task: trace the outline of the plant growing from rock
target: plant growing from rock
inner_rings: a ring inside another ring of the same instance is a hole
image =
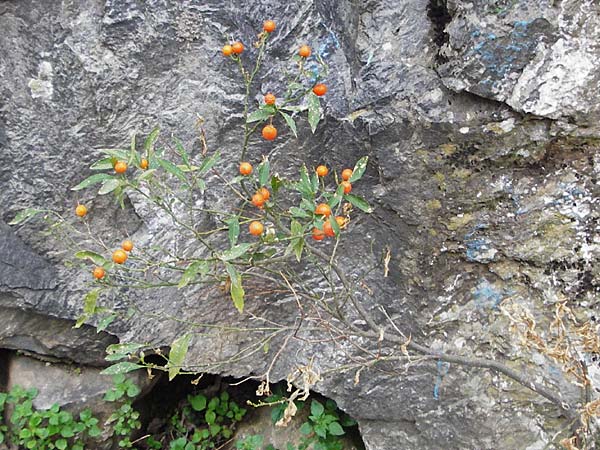
[[[170,379],[181,373],[215,370],[268,347],[274,342],[281,343],[266,372],[258,377],[262,380],[261,393],[269,396],[271,371],[291,339],[299,338],[301,331],[319,335],[318,339],[347,351],[342,342],[362,355],[338,370],[354,371],[356,384],[364,372],[377,365],[451,364],[493,370],[551,401],[566,419],[563,444],[572,448],[586,446],[599,410],[587,371],[587,356],[598,353],[597,329],[588,322],[574,326],[558,325],[560,346],[557,352],[545,336],[534,333],[528,314],[516,314],[503,304],[510,323],[526,337],[523,345],[560,362],[564,372],[573,376],[583,391],[582,401],[570,401],[533,373],[523,372],[495,359],[449,353],[418,342],[385,309],[367,310],[360,297],[371,294],[339,264],[338,247],[359,211],[372,212],[367,201],[349,192],[365,173],[368,158],[364,157],[348,168],[314,171],[302,166],[294,180],[273,172],[271,158],[249,158],[249,145],[260,129],[263,140],[281,139],[281,122],[297,137],[297,120],[304,112],[314,133],[322,117],[320,97],[328,91],[322,82],[328,68],[306,45],[293,58],[297,67],[283,93],[268,93],[257,106],[252,102],[253,84],[263,61],[270,34],[266,27],[256,42],[257,58],[252,66],[244,65],[245,46],[237,41],[224,46],[221,53],[238,66],[244,83],[243,130],[238,169],[220,161],[220,154],[209,150],[203,127],[199,129],[201,148],[191,152],[178,140],[158,146],[160,130],[154,129],[140,145],[134,135],[129,148],[102,149],[102,157],[90,167],[96,172],[73,189],[77,191],[100,184],[99,195],[112,194],[123,207],[126,194],[147,205],[182,237],[186,249],[137,245],[129,251],[99,238],[89,228],[88,217],[94,214],[93,208],[79,209],[82,224],[74,224],[52,211],[25,210],[12,221],[16,225],[42,212],[55,223],[55,232],[76,248],[75,261],[94,263],[94,285],[84,298],[83,314],[78,325],[99,316],[98,329],[104,329],[119,317],[146,312],[133,308],[126,314],[110,306],[111,295],[127,296],[123,290],[221,288],[228,292],[239,313],[244,313],[248,286],[259,293],[259,281],[270,286],[263,292],[289,296],[298,306],[298,318],[294,326],[274,324],[264,317],[255,335],[259,337],[228,361],[196,364],[185,357],[198,324],[190,323],[172,343],[168,354],[147,343],[127,343],[109,348],[107,359],[115,364],[105,371],[111,375],[142,368],[167,371]],[[295,401],[308,395],[308,390],[324,376],[310,362],[290,376],[290,383],[299,385],[287,399],[283,417],[294,415]],[[216,201],[214,207],[198,200],[215,180],[228,189],[229,202]],[[163,314],[161,320],[173,320],[185,326],[185,320]],[[150,352],[165,360],[161,364],[147,360]],[[81,240],[93,241],[93,248],[81,248]],[[390,257],[383,257],[384,274]],[[315,273],[320,278],[316,284],[311,278]],[[311,430],[319,436],[316,423]],[[384,345],[393,351],[382,352]]]

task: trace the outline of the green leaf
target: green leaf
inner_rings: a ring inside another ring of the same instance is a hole
[[[66,449],[68,444],[66,439],[58,439],[55,443],[56,448],[59,450],[64,450]]]
[[[115,354],[120,354],[127,355],[147,346],[145,344],[133,343],[121,343],[119,344],[113,344],[109,345],[106,349],[106,353],[110,355]]]
[[[336,237],[339,237],[341,232],[341,230],[337,221],[335,218],[336,217],[331,216],[329,219],[332,229],[335,234]]]
[[[344,194],[344,199],[363,211],[367,213],[371,213],[373,211],[369,204],[363,199],[360,197],[350,194],[346,194],[345,196]]]
[[[80,183],[76,186],[70,189],[76,191],[84,189],[88,187],[114,178],[114,177],[108,174],[102,173],[98,173],[100,174],[95,174],[87,178]]]
[[[337,188],[334,194],[330,199],[328,203],[331,209],[333,210],[341,201],[344,195],[344,187],[341,183]]]
[[[271,179],[271,185],[272,189],[275,194],[279,191],[280,187],[284,184],[283,180],[276,176],[272,176]]]
[[[247,118],[246,122],[249,123],[267,120],[270,116],[274,114],[274,109],[270,108],[271,109],[262,108],[255,111],[254,111],[247,116]]]
[[[84,298],[84,303],[83,310],[85,314],[92,315],[94,314],[96,310],[97,300],[99,296],[100,290],[98,289],[94,289],[86,294]]]
[[[230,278],[231,284],[230,292],[234,305],[238,310],[241,314],[243,312],[244,304],[244,296],[245,292],[242,286],[242,278],[232,264],[226,263],[226,268]]]
[[[137,177],[139,181],[143,181],[152,177],[157,170],[158,169],[148,169],[144,171]]]
[[[219,434],[221,430],[221,426],[217,424],[212,424],[214,425],[210,425],[210,432],[213,437]]]
[[[216,413],[212,410],[207,410],[205,414],[205,420],[208,425],[213,425],[216,419]]]
[[[305,242],[303,236],[304,227],[298,222],[292,219],[291,224],[291,233],[293,237],[292,242],[292,246],[295,255],[298,262],[300,261]]]
[[[203,394],[193,395],[188,395],[188,400],[190,404],[195,411],[199,412],[203,411],[206,407],[207,401],[207,399]]]
[[[189,344],[191,340],[192,335],[188,333],[176,339],[171,345],[171,349],[169,353],[168,362],[167,366],[169,369],[169,381],[171,381],[180,371],[183,364],[188,351]]]
[[[144,142],[144,150],[147,154],[152,150],[153,150],[155,142],[157,141],[160,131],[159,127],[157,127],[153,129],[153,130],[147,137]]]
[[[199,171],[200,175],[202,175],[209,171],[218,161],[220,158],[220,154],[219,152],[215,152],[214,154],[209,157],[204,159],[200,166]]]
[[[162,158],[157,158],[158,164],[162,167],[168,172],[175,176],[185,183],[187,183],[187,179],[185,173],[178,167],[170,161]]]
[[[311,434],[313,430],[311,424],[308,422],[304,422],[300,428],[300,430],[299,430],[301,434],[307,435]]]
[[[192,263],[187,267],[182,276],[178,284],[178,288],[182,288],[186,286],[195,279],[198,273],[200,272],[203,274],[208,272],[208,266],[205,260],[197,260]]]
[[[320,424],[316,424],[314,427],[314,432],[320,437],[324,439],[326,438],[327,432],[326,428],[322,425]]]
[[[32,208],[27,208],[17,213],[17,215],[7,224],[12,225],[16,225],[24,222],[33,217],[39,213],[43,212],[43,210],[36,209]]]
[[[354,183],[356,181],[360,180],[360,179],[363,175],[366,169],[368,161],[368,156],[365,156],[360,159],[355,165],[351,176],[349,180],[350,183]]]
[[[113,167],[113,162],[114,162],[112,157],[108,157],[110,158],[105,158],[97,161],[90,166],[90,169],[95,170],[111,170]]]
[[[320,101],[318,97],[311,91],[308,95],[308,121],[310,125],[312,133],[314,133],[321,118],[321,112]]]
[[[180,155],[184,163],[187,167],[190,167],[189,155],[188,153],[179,139],[175,138],[175,143],[178,154]]]
[[[311,217],[311,215],[303,209],[302,209],[298,207],[291,207],[290,210],[290,212],[294,217],[307,218]]]
[[[260,186],[265,186],[269,183],[270,169],[270,164],[267,158],[264,161],[259,164],[258,168],[259,174],[259,182]]]
[[[109,155],[119,160],[125,161],[129,158],[128,157],[129,154],[127,150],[119,149],[100,149],[100,152],[105,153],[103,154]]]
[[[298,191],[305,197],[312,198],[314,197],[314,193],[310,179],[308,173],[306,166],[302,166],[300,170],[300,180],[297,186]]]
[[[281,109],[292,112],[302,112],[308,109],[308,107],[304,105],[287,105],[289,106],[280,107],[280,109]]]
[[[98,324],[96,328],[97,329],[97,333],[99,333],[105,330],[116,318],[116,314],[112,314],[102,319]]]
[[[116,179],[110,179],[112,180],[108,180],[104,181],[99,191],[98,192],[99,195],[104,195],[109,193],[113,191],[119,187],[120,185],[120,180]]]
[[[291,116],[287,114],[282,111],[278,111],[282,116],[295,137],[297,138],[297,127],[295,121]]]
[[[219,257],[222,261],[230,261],[240,257],[246,253],[252,244],[246,243],[241,243],[222,253]]]
[[[104,257],[97,253],[90,251],[85,250],[87,251],[81,251],[77,252],[74,256],[79,259],[87,259],[91,260],[94,264],[101,266],[107,263],[108,262]]]
[[[228,236],[231,247],[235,246],[240,233],[240,229],[239,220],[237,216],[224,221],[228,226]]]
[[[319,402],[315,400],[312,400],[311,405],[311,415],[316,416],[314,417],[319,417],[323,414],[324,410],[324,406]]]
[[[145,367],[145,366],[130,362],[125,361],[121,362],[112,365],[100,372],[100,374],[107,375],[111,375],[128,373],[136,370]]]
[[[329,424],[328,429],[329,434],[336,436],[340,436],[344,434],[346,434],[345,433],[341,425],[337,422],[333,422]]]

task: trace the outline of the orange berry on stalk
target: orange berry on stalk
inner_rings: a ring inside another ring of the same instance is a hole
[[[313,87],[313,93],[318,96],[322,96],[326,94],[327,90],[327,86],[321,82]]]
[[[322,203],[317,206],[315,210],[315,214],[319,215],[323,215],[327,217],[331,215],[331,209],[328,204]]]
[[[265,104],[270,105],[274,105],[276,102],[276,97],[272,93],[268,93],[264,96],[264,100]]]
[[[335,235],[335,233],[331,224],[329,220],[328,220],[324,222],[323,227],[323,231],[327,237],[334,237]]]
[[[128,252],[129,252],[132,250],[134,246],[132,241],[130,240],[126,240],[121,244],[122,249]]]
[[[270,141],[274,140],[277,136],[277,129],[272,125],[266,125],[262,130],[262,134],[263,138]]]
[[[319,177],[325,177],[328,173],[328,169],[326,166],[322,165],[321,165],[316,168],[316,172]]]
[[[253,169],[252,165],[250,163],[246,162],[242,162],[240,165],[239,170],[240,174],[246,176],[250,175],[252,173]]]
[[[94,278],[99,280],[103,278],[105,275],[105,269],[102,267],[99,266],[94,268],[93,273]]]
[[[257,192],[257,193],[252,196],[252,203],[259,208],[263,206],[265,202],[265,199],[262,194]]]
[[[87,213],[87,209],[86,206],[79,204],[78,204],[75,210],[75,214],[80,217],[84,217]]]
[[[142,170],[146,170],[148,168],[149,164],[148,160],[146,159],[142,159],[140,162],[140,167]]]
[[[340,228],[341,229],[345,228],[347,222],[345,217],[341,216],[336,216],[335,219],[337,223]]]
[[[348,181],[351,177],[353,172],[353,170],[348,168],[342,171],[342,178],[344,181]]]
[[[228,45],[223,46],[222,51],[223,55],[226,56],[231,56],[233,52],[233,48],[232,46],[227,44]]]
[[[311,48],[307,45],[302,45],[300,48],[298,53],[300,57],[307,58],[311,55]]]
[[[244,46],[241,42],[237,41],[239,42],[235,42],[231,45],[233,53],[237,54],[241,54],[244,50]]]
[[[315,227],[314,229],[313,227],[312,238],[315,240],[320,241],[324,239],[325,237],[325,232]]]
[[[124,250],[120,249],[114,251],[112,255],[112,259],[115,263],[119,264],[123,264],[127,259],[128,258],[127,254]]]
[[[276,26],[275,22],[271,20],[266,20],[263,25],[263,30],[268,33],[269,33],[273,32],[276,28]]]
[[[352,186],[350,182],[346,181],[342,181],[340,184],[343,186],[343,190],[344,194],[348,194],[351,192],[352,188]]]
[[[263,197],[266,202],[270,197],[270,191],[265,187],[261,187],[258,191]]]
[[[249,230],[250,234],[254,236],[258,236],[262,234],[264,230],[264,227],[262,223],[258,221],[252,221],[249,225]]]
[[[127,168],[127,164],[123,161],[117,161],[114,166],[114,169],[117,174],[122,174],[126,172]]]

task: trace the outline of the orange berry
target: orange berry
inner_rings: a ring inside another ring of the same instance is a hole
[[[319,177],[325,177],[328,173],[328,169],[326,166],[322,165],[321,165],[316,168],[316,172]]]
[[[253,169],[252,165],[250,163],[246,162],[242,162],[240,165],[239,170],[240,174],[246,176],[250,175],[252,173]]]
[[[327,90],[327,86],[324,84],[321,83],[316,85],[313,88],[313,93],[318,96],[322,96],[326,94]]]
[[[233,53],[237,54],[241,54],[244,50],[244,46],[241,42],[237,41],[239,42],[235,42],[231,45]]]
[[[270,105],[274,105],[276,102],[276,97],[272,93],[268,93],[264,96],[264,100],[265,104]]]
[[[230,45],[226,45],[222,47],[222,52],[224,56],[231,56],[233,52],[233,47]]]
[[[264,227],[262,223],[258,221],[252,221],[249,225],[249,231],[251,235],[258,236],[262,234],[264,229]]]
[[[315,240],[320,241],[324,239],[325,238],[325,234],[324,231],[318,229],[317,227],[313,228],[312,237]]]
[[[344,194],[348,194],[351,192],[352,188],[352,186],[350,182],[346,181],[342,181],[340,184],[343,186],[343,190]]]
[[[263,25],[263,30],[268,33],[269,33],[273,32],[276,28],[276,26],[275,22],[271,20],[266,20]]]
[[[125,162],[121,161],[117,161],[114,166],[114,169],[117,174],[121,174],[125,173],[127,169],[127,165]]]
[[[341,216],[336,216],[335,219],[337,223],[340,228],[341,229],[345,228],[347,222],[345,217]]]
[[[327,221],[325,221],[323,225],[323,230],[326,236],[330,237],[334,237],[335,235],[335,233],[331,224],[329,220]]]
[[[102,267],[99,266],[94,268],[93,273],[94,278],[98,279],[98,280],[102,279],[105,275],[105,269]]]
[[[258,191],[263,197],[265,201],[269,200],[270,196],[270,191],[265,187],[263,187],[258,190]]]
[[[80,217],[82,217],[86,216],[87,212],[87,210],[86,206],[79,204],[78,204],[75,210],[75,214]]]
[[[257,192],[257,193],[252,196],[252,203],[259,208],[263,206],[265,202],[265,199],[262,194]]]
[[[130,240],[126,240],[121,244],[122,249],[128,252],[129,252],[132,250],[134,246],[132,241]]]
[[[317,206],[315,210],[315,214],[319,215],[323,215],[327,217],[331,215],[331,209],[328,204],[322,203]]]
[[[149,164],[148,160],[146,159],[142,159],[140,162],[140,167],[142,170],[146,170],[148,168]]]
[[[342,171],[342,178],[344,181],[348,181],[352,175],[353,171],[352,169],[347,168]]]
[[[123,264],[127,259],[128,258],[127,254],[124,250],[120,249],[114,251],[112,255],[112,259],[115,263],[119,264]]]
[[[307,45],[302,45],[299,50],[298,54],[302,57],[307,58],[311,55],[311,48]]]
[[[270,141],[274,140],[277,136],[277,129],[272,125],[266,125],[262,130],[262,135],[265,139]]]

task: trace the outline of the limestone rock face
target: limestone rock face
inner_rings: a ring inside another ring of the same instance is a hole
[[[24,207],[51,209],[70,218],[77,200],[90,206],[88,220],[94,232],[115,247],[128,234],[140,245],[185,245],[162,218],[133,195],[122,209],[90,189],[76,194],[69,189],[86,176],[100,148],[128,145],[132,133],[147,134],[156,124],[198,153],[197,119],[203,116],[209,148],[224,155],[220,170],[233,172],[238,162],[243,91],[235,65],[223,59],[219,48],[230,38],[247,42],[244,59],[257,56],[251,45],[264,19],[271,18],[279,25],[271,40],[271,51],[254,94],[284,90],[289,57],[301,43],[309,43],[330,67],[324,101],[325,120],[313,136],[306,125],[299,126],[298,140],[285,130],[273,144],[253,139],[248,156],[254,161],[270,152],[274,169],[284,176],[294,174],[301,163],[351,166],[362,154],[371,156],[367,174],[354,189],[375,207],[372,215],[358,215],[337,252],[356,279],[390,250],[389,277],[379,268],[366,274],[360,296],[366,309],[388,327],[382,308],[418,342],[460,354],[491,357],[521,368],[533,357],[517,352],[499,306],[510,297],[538,312],[561,301],[597,316],[600,278],[598,224],[599,118],[600,5],[595,0],[531,1],[436,0],[302,1],[222,1],[103,0],[59,2],[23,0],[0,3],[0,219],[8,222]],[[55,344],[38,334],[42,325],[20,325],[23,335],[0,328],[0,346],[99,365],[105,345],[118,339],[166,347],[184,331],[180,319],[197,324],[186,363],[225,375],[244,376],[264,373],[282,341],[274,338],[268,353],[256,352],[241,360],[232,357],[251,343],[253,336],[216,330],[209,325],[256,326],[249,315],[240,316],[219,290],[123,292],[109,306],[123,312],[134,306],[139,313],[113,323],[106,334],[94,336],[95,319],[78,331],[69,327],[81,313],[83,296],[89,289],[90,271],[64,265],[70,251],[67,239],[44,236],[44,224],[38,220],[14,228],[0,227],[0,319],[27,324],[27,315],[63,321]],[[334,372],[314,387],[358,420],[368,450],[543,448],[561,427],[556,406],[491,372],[432,362],[405,367],[384,361],[362,371]],[[321,373],[345,364],[355,349],[291,339],[270,376],[278,380],[310,360]],[[247,300],[247,312],[291,325],[299,314],[292,299],[256,295]],[[554,387],[566,386],[558,366],[537,355],[527,369]],[[224,191],[213,178],[202,201],[217,205]],[[564,387],[565,396],[576,399],[578,394]],[[375,354],[378,343],[365,343]]]

